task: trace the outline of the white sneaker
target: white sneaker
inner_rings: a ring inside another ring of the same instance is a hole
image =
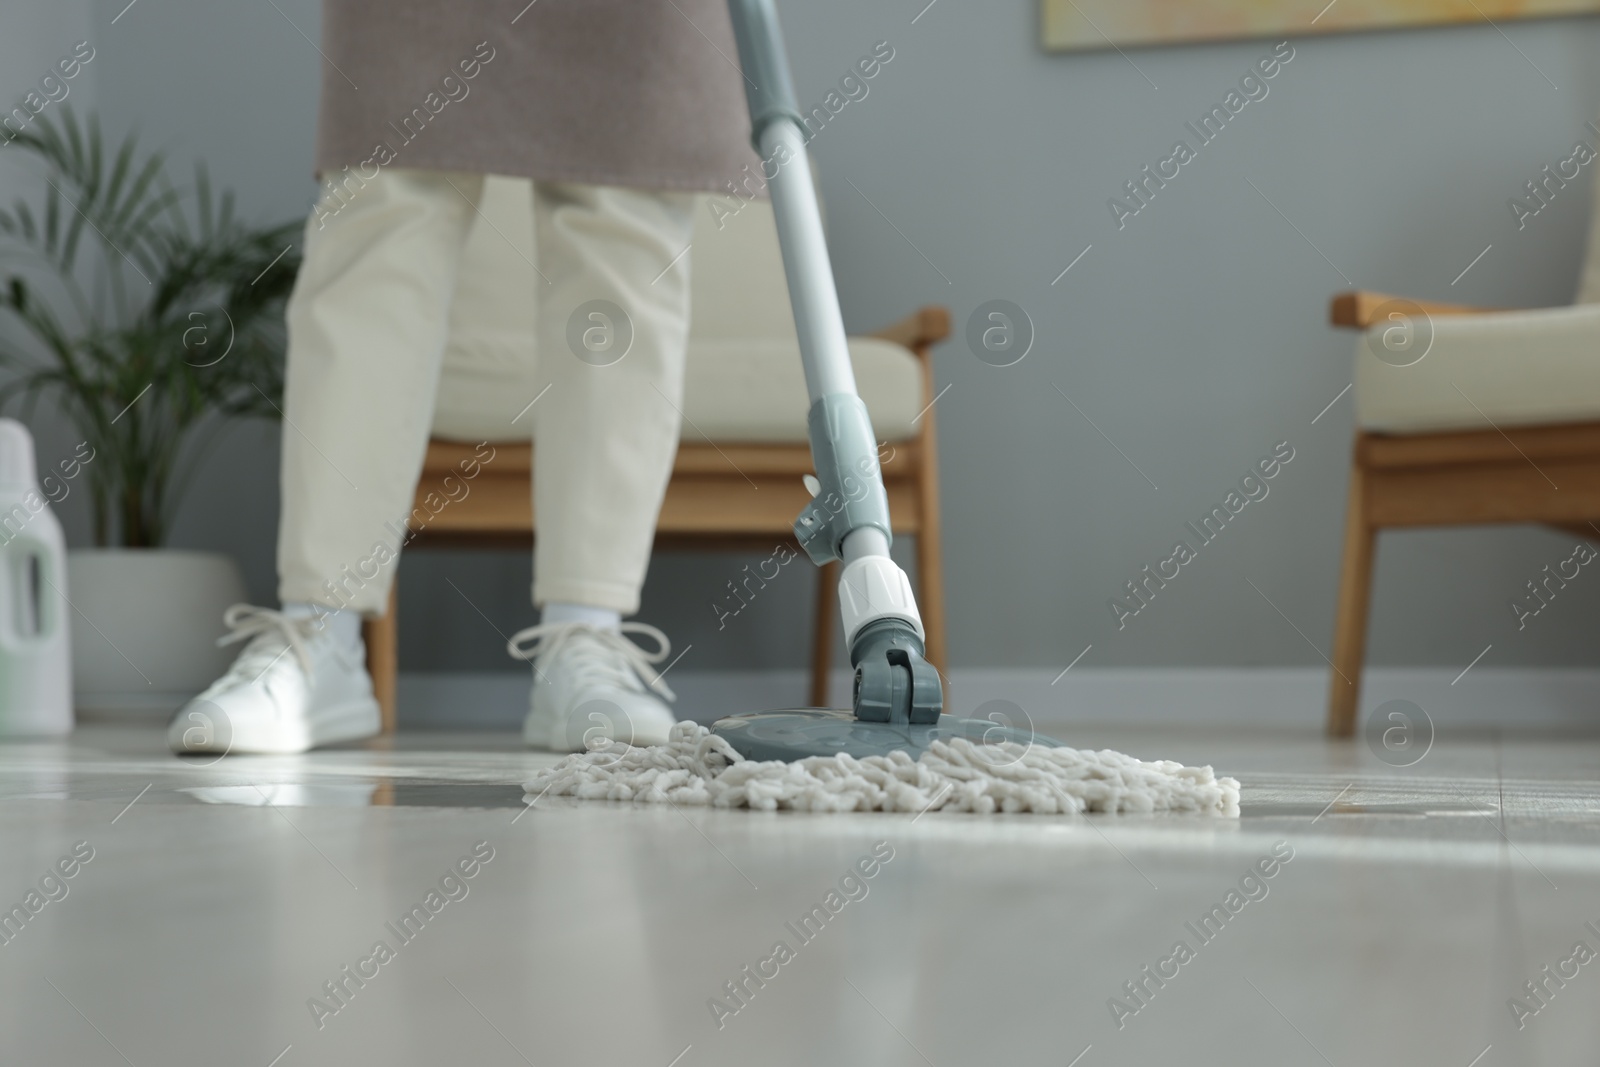
[[[604,747],[614,742],[640,746],[664,744],[675,719],[666,702],[675,698],[654,667],[670,654],[670,642],[660,630],[643,623],[623,623],[618,631],[578,623],[549,623],[521,630],[508,641],[508,652],[515,658],[532,661],[536,675],[522,734],[527,745],[549,751],[580,752]],[[623,635],[639,633],[656,641],[657,651],[648,652]]]
[[[361,645],[349,649],[316,617],[291,617],[271,609],[236,603],[225,611],[224,621],[232,632],[218,644],[250,640],[231,667],[221,678],[179,710],[168,730],[168,742],[175,753],[299,753],[326,744],[374,736],[381,730],[380,711],[364,666]]]

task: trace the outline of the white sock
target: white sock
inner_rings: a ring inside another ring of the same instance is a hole
[[[584,623],[601,629],[618,630],[622,621],[619,611],[581,604],[558,602],[548,602],[541,608],[541,624],[562,623]]]
[[[354,652],[362,647],[360,614],[351,610],[337,610],[316,603],[300,601],[292,601],[283,603],[282,613],[292,618],[321,617],[325,626],[329,628],[334,639],[340,646]]]

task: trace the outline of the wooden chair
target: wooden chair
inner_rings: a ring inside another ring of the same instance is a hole
[[[732,224],[710,225],[704,212],[694,234],[694,295],[683,435],[657,524],[656,548],[768,552],[779,544],[795,545],[791,524],[809,498],[801,477],[814,472],[804,432],[805,394],[799,368],[793,329],[769,204],[745,204]],[[532,321],[507,318],[525,307],[534,282],[530,220],[517,212],[528,200],[525,184],[493,177],[481,208],[486,220],[469,238],[452,326],[454,360],[448,351],[441,397],[435,428],[415,495],[418,504],[475,451],[473,442],[488,439],[495,449],[463,498],[441,509],[409,543],[408,548],[478,547],[529,550],[534,534],[531,485],[532,453],[526,423],[477,426],[470,408],[505,405],[505,397],[533,396],[532,386],[501,384],[495,376],[529,365]],[[884,444],[880,453],[894,532],[917,540],[916,583],[930,661],[943,670],[946,654],[931,348],[951,332],[948,310],[930,305],[863,341],[850,342],[862,392]],[[365,624],[368,661],[387,730],[394,729],[398,621],[392,589],[388,613]],[[818,575],[809,696],[813,704],[827,704],[838,567],[834,563]],[[734,394],[715,401],[716,383],[735,379]],[[803,552],[792,565],[812,569]]]
[[[1542,523],[1592,539],[1598,535],[1591,522],[1600,523],[1600,421],[1577,419],[1530,424],[1527,413],[1496,416],[1492,393],[1472,398],[1450,373],[1448,384],[1477,412],[1480,429],[1455,427],[1421,432],[1387,432],[1358,426],[1355,438],[1346,516],[1332,660],[1327,731],[1330,736],[1351,737],[1356,725],[1377,534],[1381,529],[1453,524]],[[1386,326],[1384,308],[1397,298],[1378,293],[1351,292],[1335,297],[1329,313],[1333,325],[1361,329]],[[1488,314],[1490,310],[1437,302],[1409,301],[1429,321]],[[1593,381],[1570,382],[1595,408]],[[1581,315],[1600,324],[1600,316],[1581,308],[1560,310],[1568,319]],[[1506,360],[1520,358],[1527,350],[1505,350]],[[1523,313],[1524,321],[1535,322],[1537,313]],[[1382,391],[1382,382],[1374,382],[1369,391]]]

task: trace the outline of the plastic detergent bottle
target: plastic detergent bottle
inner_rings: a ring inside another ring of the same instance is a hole
[[[71,732],[73,721],[63,533],[36,481],[33,438],[19,421],[0,417],[0,738],[60,736]]]

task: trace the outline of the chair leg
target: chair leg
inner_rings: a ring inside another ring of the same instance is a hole
[[[384,615],[363,620],[363,635],[366,649],[367,667],[373,683],[374,693],[380,707],[383,733],[394,734],[396,727],[396,699],[398,664],[397,574],[391,583],[388,607]]]
[[[809,702],[814,707],[828,707],[830,700],[830,674],[834,627],[837,599],[836,590],[839,578],[839,563],[831,562],[817,569],[817,589]]]
[[[949,672],[942,558],[942,530],[937,455],[937,437],[931,405],[934,400],[931,360],[923,354],[928,377],[925,390],[930,406],[924,416],[919,438],[917,572],[917,598],[925,632],[925,656],[944,676],[947,685]]]
[[[947,645],[942,562],[936,509],[924,508],[917,545],[917,601],[925,632],[925,657],[948,677]]]
[[[1352,465],[1344,537],[1332,659],[1327,731],[1330,737],[1349,737],[1354,735],[1360,696],[1377,530],[1372,526],[1367,513],[1367,489],[1365,473],[1358,457]]]

